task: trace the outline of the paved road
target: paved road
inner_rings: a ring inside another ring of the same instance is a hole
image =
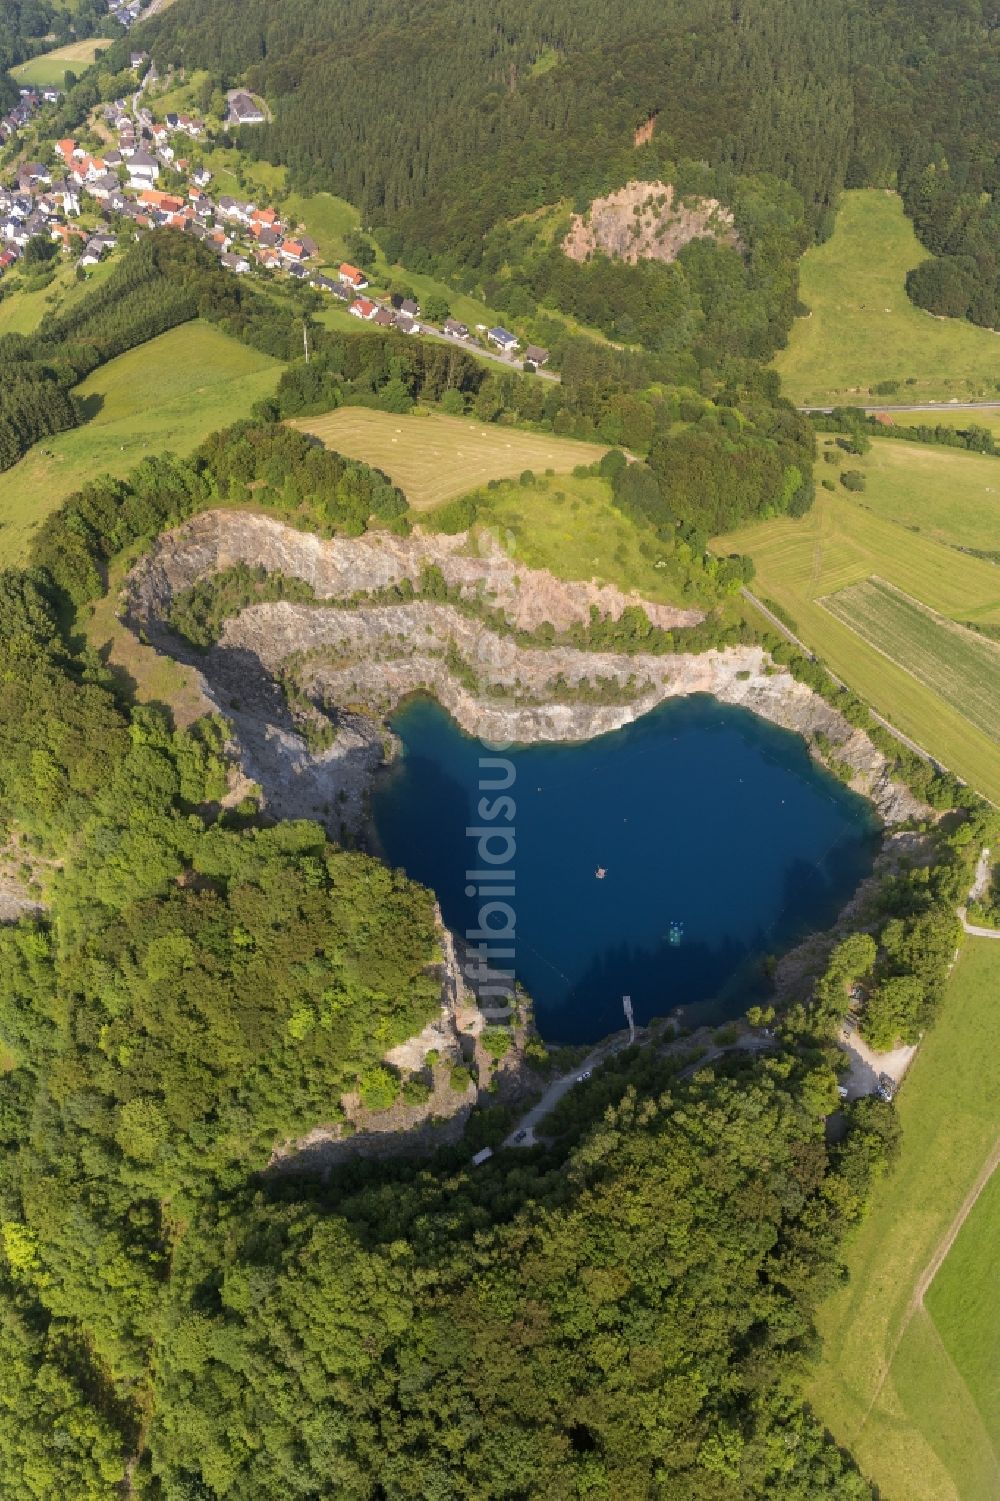
[[[842,406],[855,406],[867,413],[917,413],[921,412],[936,413],[951,411],[1000,411],[1000,401],[966,402],[941,401],[936,403],[923,403],[904,405],[881,404],[866,405],[850,402],[838,403]],[[829,414],[834,410],[833,406],[799,406],[798,410],[805,413],[816,413]]]
[[[483,358],[498,364],[515,373],[523,373],[523,361],[509,358],[496,351],[485,349],[474,342],[452,337],[425,323],[420,323],[420,334],[444,343],[452,347],[456,347],[478,358]],[[539,368],[536,373],[539,378],[559,383],[562,379],[558,373]]]
[[[571,1070],[552,1081],[532,1108],[518,1120],[503,1143],[505,1147],[528,1147],[535,1144],[534,1129],[576,1083],[584,1072],[591,1071],[608,1058],[628,1045],[622,1038],[609,1043],[602,1044]],[[521,1140],[515,1140],[521,1133],[525,1133]]]
[[[597,1048],[572,1070],[553,1081],[532,1108],[518,1120],[503,1143],[505,1147],[529,1147],[536,1144],[535,1129],[585,1072],[591,1071],[616,1053],[629,1046],[626,1038],[619,1036]],[[728,1046],[714,1046],[687,1065],[676,1077],[680,1080],[709,1065],[724,1053],[737,1049],[753,1052],[765,1051],[778,1045],[773,1039],[757,1033],[743,1033],[736,1043]],[[644,1036],[639,1039],[640,1046],[655,1042],[655,1038]],[[674,1046],[691,1045],[691,1039],[682,1039]],[[523,1134],[522,1140],[515,1139]]]

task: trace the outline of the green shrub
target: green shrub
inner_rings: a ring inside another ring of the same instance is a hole
[[[388,1068],[383,1065],[373,1065],[362,1074],[359,1084],[359,1092],[362,1103],[367,1110],[380,1111],[390,1108],[395,1102],[399,1092],[399,1081],[397,1076]]]
[[[484,1050],[489,1056],[498,1061],[506,1055],[512,1044],[511,1033],[504,1027],[487,1027],[481,1035],[480,1042]]]

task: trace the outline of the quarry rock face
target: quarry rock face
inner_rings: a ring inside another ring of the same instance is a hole
[[[528,630],[547,620],[560,629],[589,622],[591,606],[616,619],[628,604],[641,603],[655,625],[696,624],[701,613],[638,601],[609,586],[566,582],[541,571],[521,568],[498,548],[477,553],[467,535],[319,539],[267,517],[215,510],[163,535],[126,580],[126,620],[156,648],[198,668],[210,699],[233,725],[235,752],[276,816],[318,818],[336,835],[363,827],[367,790],[394,745],[384,717],[406,696],[422,690],[435,696],[465,731],[493,743],[587,740],[633,721],[670,697],[706,692],[810,739],[821,732],[853,773],[852,785],[870,799],[889,825],[918,815],[922,807],[907,789],[892,781],[885,756],[807,685],[776,669],[760,646],[672,654],[632,653],[522,644],[457,605],[418,598],[391,604],[364,601],[357,595],[408,579],[416,585],[428,561],[467,599],[501,610],[509,623]],[[200,653],[176,636],[167,622],[174,598],[192,584],[239,562],[305,580],[316,591],[317,603],[257,603],[225,620],[216,644]],[[334,733],[332,744],[311,751],[279,679],[290,677]]]
[[[586,213],[575,215],[561,248],[570,259],[584,262],[596,252],[634,265],[641,260],[672,262],[684,247],[696,239],[708,237],[725,244],[739,245],[732,212],[714,198],[691,197],[681,200],[672,185],[660,182],[631,182],[614,192],[593,201]]]

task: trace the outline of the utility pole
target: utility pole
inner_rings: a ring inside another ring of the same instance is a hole
[[[310,361],[310,352],[308,338],[308,328],[307,319],[303,317],[303,337],[305,357],[305,361],[308,365]]]

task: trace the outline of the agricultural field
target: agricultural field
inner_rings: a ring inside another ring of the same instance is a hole
[[[996,398],[1000,384],[1000,338],[990,331],[959,320],[941,319],[911,304],[905,292],[905,273],[927,258],[896,194],[867,188],[843,193],[833,235],[826,243],[808,250],[801,263],[799,296],[810,312],[794,322],[787,347],[774,360],[785,394],[799,405],[820,405],[883,399],[889,403]],[[898,391],[878,393],[873,388],[883,381],[898,381]]]
[[[995,1359],[997,1328],[994,1258],[1000,1205],[1000,1174],[989,1181],[962,1225],[961,1215],[997,1153],[996,1095],[1000,1084],[1000,1007],[1000,944],[986,939],[965,939],[939,1017],[922,1044],[897,1100],[903,1141],[899,1159],[876,1190],[867,1218],[846,1247],[849,1281],[820,1308],[817,1321],[824,1348],[807,1396],[837,1441],[849,1447],[885,1501],[992,1501],[1000,1492],[1000,1448]]]
[[[80,74],[94,62],[99,53],[112,44],[108,38],[88,38],[53,50],[30,59],[11,70],[13,78],[19,85],[39,88],[62,87],[67,69]]]
[[[866,489],[856,502],[879,516],[893,521],[931,539],[957,547],[985,551],[1000,551],[1000,458],[945,447],[876,438],[869,453],[860,458],[843,455],[843,467],[859,468],[865,475]],[[821,477],[838,472],[823,465]]]
[[[996,438],[1000,438],[1000,403],[970,410],[961,410],[953,406],[945,405],[926,411],[893,413],[891,408],[886,408],[897,424],[901,426],[928,424],[932,426],[942,425],[951,428],[967,428],[973,426],[987,429]]]
[[[193,322],[169,331],[101,367],[75,390],[89,411],[89,419],[83,426],[41,441],[0,480],[0,566],[23,561],[31,533],[42,519],[80,486],[102,474],[124,475],[147,455],[167,451],[182,455],[191,451],[212,432],[248,415],[254,403],[272,392],[283,367],[279,362],[252,350],[207,323]]]
[[[892,661],[913,673],[992,739],[1000,743],[1000,645],[943,618],[878,578],[871,578],[824,598],[826,608]]]
[[[927,683],[889,659],[822,604],[823,599],[875,575],[951,621],[967,624],[1000,624],[1000,572],[994,564],[960,552],[876,514],[845,493],[820,490],[813,508],[802,518],[776,518],[715,539],[712,549],[721,554],[737,551],[751,554],[757,571],[753,591],[764,600],[773,600],[784,610],[796,635],[869,703],[908,736],[991,799],[1000,804],[1000,747]]]
[[[414,509],[426,511],[492,480],[512,477],[527,469],[567,473],[580,464],[589,465],[606,453],[606,446],[477,422],[440,413],[422,413],[403,416],[357,407],[343,407],[327,414],[294,420],[290,425],[318,436],[328,447],[380,469],[401,487]]]

